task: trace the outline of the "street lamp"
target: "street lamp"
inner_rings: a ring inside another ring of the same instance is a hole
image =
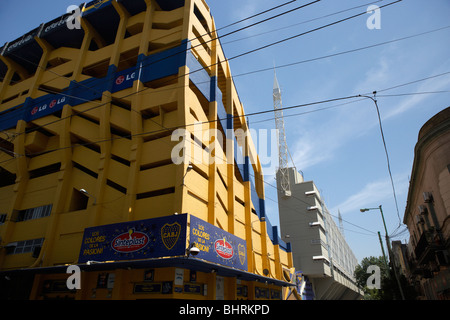
[[[86,189],[80,189],[79,191],[84,194],[88,196],[88,197],[92,197],[94,200],[93,204],[95,205],[96,203],[96,198],[85,190]]]
[[[388,253],[390,260],[393,264],[392,266],[394,270],[395,277],[402,297],[402,300],[405,300],[404,294],[400,283],[395,264],[392,253],[392,248],[391,250],[390,242],[386,225],[382,208],[382,205],[378,205],[380,206],[376,208],[364,208],[360,209],[361,212],[365,212],[371,210],[380,210],[381,216],[382,216],[383,224],[385,229],[386,239],[388,249]]]

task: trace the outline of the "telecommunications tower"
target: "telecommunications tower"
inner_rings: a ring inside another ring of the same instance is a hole
[[[278,144],[279,158],[279,174],[281,190],[280,191],[282,197],[291,197],[291,192],[289,179],[288,162],[288,149],[286,139],[282,106],[281,91],[277,79],[275,69],[274,72],[273,97],[275,118],[275,122],[277,131],[278,138],[277,140]]]

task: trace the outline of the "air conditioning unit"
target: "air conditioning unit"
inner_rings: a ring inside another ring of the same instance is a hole
[[[422,224],[423,226],[424,222],[424,219],[419,215],[417,215],[415,216],[416,224]]]
[[[433,197],[431,192],[423,192],[423,196],[425,203],[429,203],[433,201]]]
[[[419,205],[418,208],[420,214],[422,215],[426,215],[428,212],[426,207],[422,205]]]
[[[318,207],[316,206],[310,206],[306,208],[308,209],[306,210],[311,211],[318,210]]]

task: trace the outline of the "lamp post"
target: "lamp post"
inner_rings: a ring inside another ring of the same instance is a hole
[[[360,209],[361,212],[365,212],[371,210],[380,210],[385,230],[387,246],[388,250],[388,254],[393,267],[395,276],[400,292],[403,301],[404,300],[405,300],[404,294],[399,279],[393,256],[387,229],[382,209],[382,205],[378,205],[380,206],[376,208],[366,208]]]
[[[80,189],[79,191],[89,197],[93,198],[94,200],[93,205],[97,204],[96,203],[96,196],[95,198],[92,194],[88,193],[85,189]]]

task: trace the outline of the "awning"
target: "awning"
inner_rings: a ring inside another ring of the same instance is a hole
[[[256,281],[262,283],[272,284],[280,286],[295,286],[295,284],[280,280],[225,266],[192,257],[181,256],[177,257],[159,258],[136,260],[117,261],[107,262],[99,262],[93,261],[83,264],[77,264],[82,271],[102,271],[118,269],[138,269],[151,268],[174,267],[188,269],[208,273],[215,273],[220,276],[229,277],[235,277],[238,279],[246,281]],[[10,276],[19,275],[24,273],[41,274],[45,274],[66,273],[68,265],[17,269],[4,271],[0,271],[0,276]]]

